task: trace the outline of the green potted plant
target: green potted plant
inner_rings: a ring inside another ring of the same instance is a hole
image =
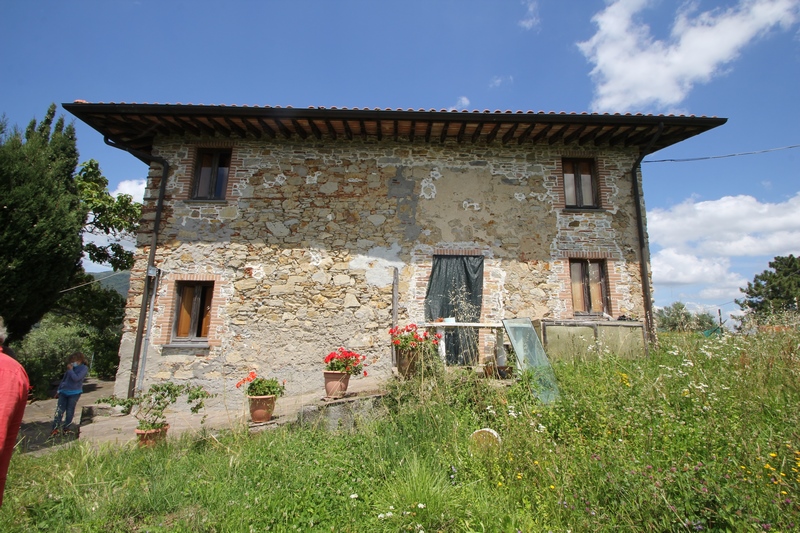
[[[140,446],[152,446],[164,440],[169,426],[166,419],[165,410],[181,397],[185,396],[191,412],[196,414],[204,405],[204,401],[212,396],[201,385],[179,384],[168,381],[151,385],[146,391],[138,391],[132,398],[124,399],[119,399],[115,397],[103,398],[97,402],[122,407],[122,414],[133,414],[138,421],[136,432]]]
[[[367,372],[363,368],[363,364],[366,357],[342,347],[329,353],[324,360],[325,366],[324,374],[326,394],[327,397],[340,397],[344,395],[349,384],[349,379],[351,375],[357,375],[362,373],[366,376]]]
[[[400,375],[407,378],[422,372],[430,373],[441,365],[441,359],[438,354],[438,346],[443,336],[439,333],[433,334],[427,331],[420,331],[416,324],[409,324],[403,327],[398,326],[389,330],[392,345],[396,348],[397,368]]]
[[[280,383],[274,378],[268,378],[258,377],[255,371],[251,371],[248,375],[236,384],[237,389],[246,384],[246,394],[248,398],[251,420],[255,423],[261,423],[268,422],[271,418],[274,411],[276,399],[285,393],[285,385]]]

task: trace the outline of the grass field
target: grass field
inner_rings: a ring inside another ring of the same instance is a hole
[[[17,455],[13,459],[0,520],[0,531],[150,531],[258,532],[263,531],[488,531],[492,532],[669,531],[800,531],[800,334],[792,331],[711,338],[661,335],[661,345],[646,358],[623,361],[599,347],[597,360],[554,365],[561,395],[553,405],[540,405],[522,380],[511,387],[499,387],[465,373],[443,378],[392,384],[379,418],[364,422],[356,432],[329,433],[311,428],[286,428],[250,436],[244,427],[225,435],[185,438],[156,449],[111,448],[98,452],[81,445],[40,457]],[[471,448],[469,434],[480,427],[494,428],[502,437],[502,445],[486,451]]]

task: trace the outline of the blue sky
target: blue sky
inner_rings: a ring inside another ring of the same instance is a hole
[[[722,309],[724,316],[737,309],[738,288],[765,269],[774,255],[800,254],[800,148],[774,149],[800,145],[800,0],[580,0],[478,0],[326,1],[89,0],[66,2],[0,2],[0,109],[10,123],[24,127],[32,117],[41,118],[49,104],[74,101],[343,107],[668,113],[727,117],[728,124],[648,157],[645,161],[696,158],[770,150],[760,154],[687,162],[642,164],[657,306],[681,300],[692,308]],[[98,159],[114,190],[141,195],[146,166],[128,155],[104,145],[100,134],[76,121],[81,160]]]

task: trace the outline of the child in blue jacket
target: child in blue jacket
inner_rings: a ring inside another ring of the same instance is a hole
[[[65,374],[58,388],[57,405],[54,419],[52,425],[50,438],[55,437],[61,434],[67,436],[76,434],[75,429],[70,429],[77,403],[83,391],[83,383],[88,373],[87,359],[82,352],[76,352],[69,357]],[[62,427],[62,417],[65,421]]]

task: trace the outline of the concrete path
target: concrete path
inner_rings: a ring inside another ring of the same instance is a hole
[[[131,415],[90,416],[98,399],[112,395],[114,382],[89,378],[86,382],[76,410],[74,424],[84,412],[80,427],[80,435],[77,440],[99,446],[135,445],[136,440],[134,430],[138,421]],[[250,425],[246,396],[234,393],[215,397],[205,401],[206,407],[196,414],[191,414],[185,405],[176,404],[167,410],[167,420],[170,425],[167,438],[174,438],[186,432],[217,431],[248,425],[253,430],[263,429],[264,425],[256,426]],[[31,403],[26,408],[18,440],[17,453],[29,453],[38,455],[74,443],[76,438],[57,438],[48,440],[56,405],[55,398]],[[293,422],[301,410],[311,407],[319,407],[330,403],[324,397],[324,392],[278,397],[271,425]],[[351,380],[348,389],[348,396],[366,396],[379,393],[386,383],[374,377],[360,377]]]

